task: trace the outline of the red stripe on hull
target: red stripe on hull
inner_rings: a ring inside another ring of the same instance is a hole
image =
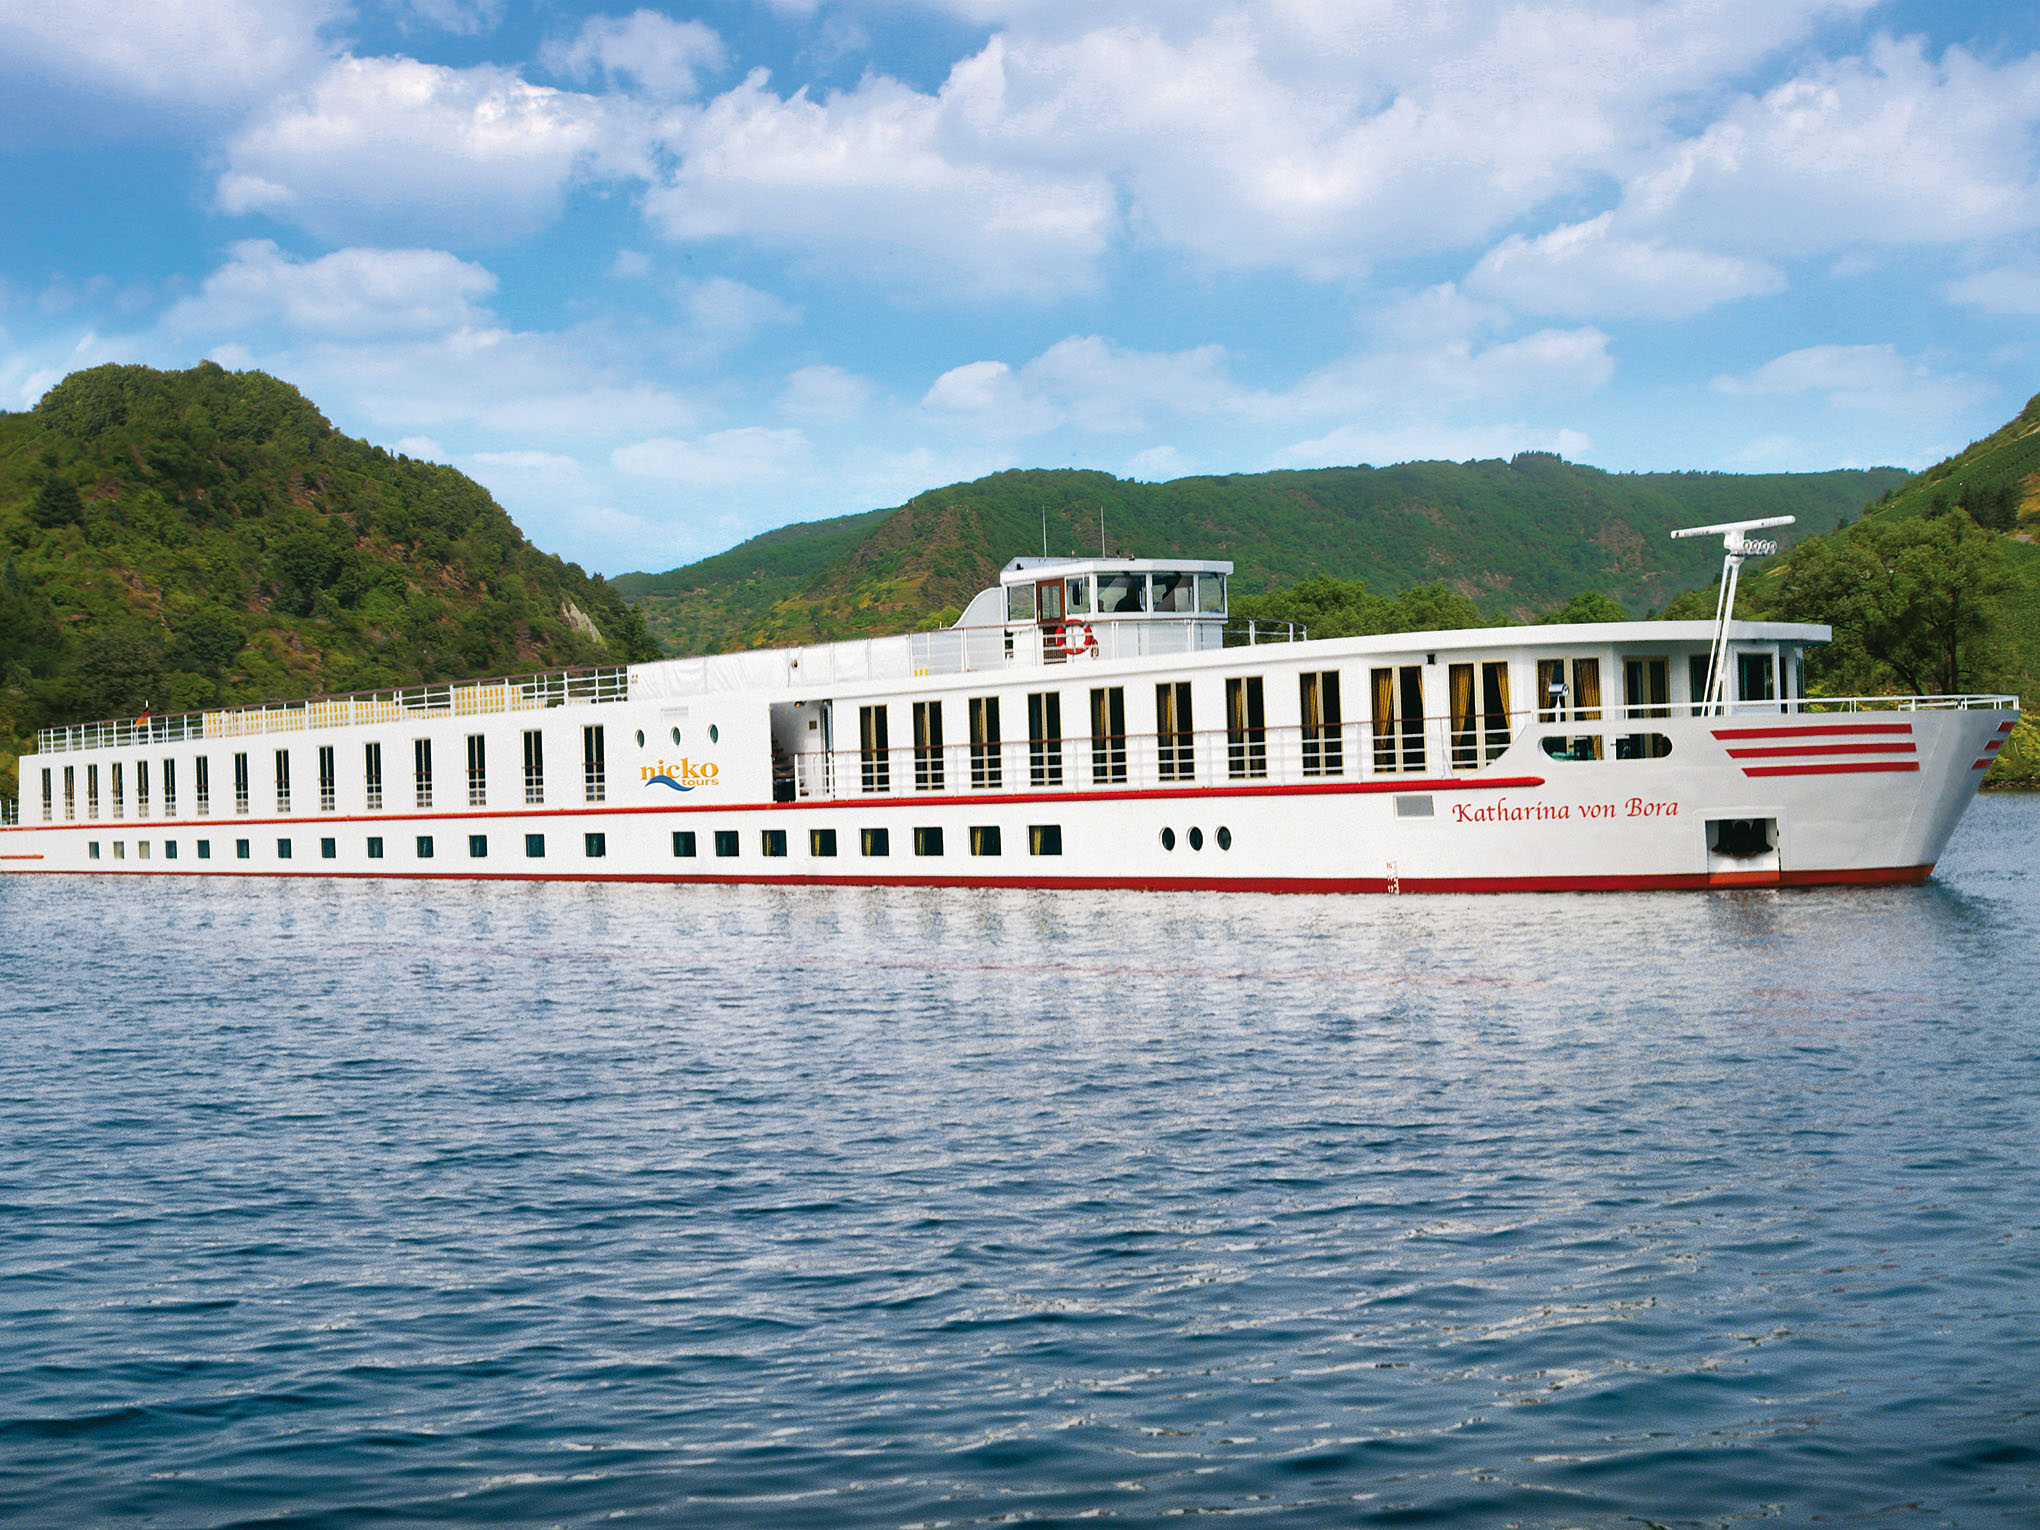
[[[1913,742],[1899,743],[1845,744],[1825,744],[1778,747],[1732,748],[1725,752],[1733,759],[1876,754],[1914,754],[1916,750]]]
[[[1791,738],[1850,735],[1911,734],[1913,729],[1910,723],[1888,724],[1836,725],[1824,726],[1788,726],[1759,728],[1711,730],[1717,740],[1742,739]]]
[[[1764,777],[1883,772],[1916,772],[1919,768],[1917,761],[1874,761],[1870,762],[1776,766],[1743,766],[1744,772],[1749,777]]]
[[[379,880],[393,881],[600,882],[710,886],[747,885],[844,888],[854,887],[1090,891],[1286,893],[1387,893],[1390,887],[1385,878],[1261,878],[1257,879],[1030,877],[997,880],[926,876],[785,876],[630,874],[450,873],[392,875],[378,872],[214,872],[189,869],[144,872],[130,869],[101,868],[47,875]],[[1706,890],[1723,884],[1707,872],[1571,876],[1400,878],[1396,886],[1401,893],[1602,892]],[[1765,885],[1792,887],[1905,884],[1921,883],[1932,873],[1932,865],[1765,873]]]

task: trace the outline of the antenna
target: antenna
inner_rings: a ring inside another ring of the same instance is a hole
[[[1047,531],[1045,501],[1039,505],[1041,521],[1042,547],[1042,554],[1045,561],[1048,556],[1048,535]]]
[[[1100,532],[1100,556],[1103,560],[1108,556],[1106,548],[1105,515],[1102,500],[1098,508]]]
[[[1670,534],[1673,540],[1720,534],[1724,540],[1724,559],[1722,577],[1717,601],[1716,632],[1710,644],[1708,675],[1700,715],[1718,715],[1724,711],[1725,670],[1728,647],[1728,631],[1741,564],[1746,557],[1772,555],[1779,549],[1776,541],[1746,537],[1748,531],[1795,523],[1791,515],[1673,530]]]

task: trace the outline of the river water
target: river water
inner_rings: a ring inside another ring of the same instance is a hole
[[[1381,898],[5,878],[0,898],[0,1522],[54,1526],[439,1525],[941,1526],[1233,1515],[1252,1525],[2026,1525],[2040,1512],[2040,798],[1980,800],[1928,887],[1785,893]]]

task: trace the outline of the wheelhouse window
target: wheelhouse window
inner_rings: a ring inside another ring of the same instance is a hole
[[[1162,781],[1192,780],[1195,772],[1190,682],[1163,682],[1156,685],[1157,774]]]
[[[467,799],[470,806],[484,806],[486,802],[486,740],[483,734],[474,734],[466,736],[467,777]]]
[[[584,799],[591,804],[606,801],[606,776],[604,728],[601,724],[583,727]]]
[[[1032,622],[1036,615],[1034,586],[1030,584],[1015,584],[1007,586],[1007,617],[1009,622]]]
[[[318,749],[317,760],[319,779],[320,806],[322,811],[331,812],[335,810],[337,789],[335,751],[334,746],[322,746]]]
[[[1099,614],[1120,614],[1139,613],[1146,609],[1147,580],[1145,574],[1127,573],[1097,575],[1098,608]]]
[[[1034,788],[1063,785],[1063,743],[1059,692],[1045,692],[1028,694],[1029,760],[1029,784]]]
[[[1372,697],[1373,769],[1380,773],[1414,772],[1426,769],[1424,722],[1423,665],[1375,668],[1371,671]]]
[[[1737,699],[1743,702],[1767,702],[1775,699],[1775,671],[1774,656],[1769,652],[1739,652],[1737,656]],[[116,817],[118,812],[116,797]]]
[[[431,741],[423,737],[414,741],[414,794],[415,806],[420,809],[430,808],[433,804],[433,783]]]
[[[861,785],[865,793],[881,793],[890,791],[890,764],[887,707],[882,705],[862,706],[859,713]]]
[[[1127,781],[1127,747],[1124,687],[1103,687],[1090,690],[1092,777],[1094,786]]]
[[[1334,776],[1343,774],[1342,719],[1339,674],[1335,671],[1305,672],[1300,677],[1301,755],[1302,773],[1307,776]]]
[[[1200,572],[1195,576],[1197,595],[1197,609],[1200,613],[1224,615],[1227,611],[1226,588],[1226,579],[1223,574],[1214,572]]]
[[[1157,572],[1151,576],[1151,610],[1158,613],[1188,613],[1194,607],[1195,581],[1189,574],[1173,572]]]
[[[916,791],[933,791],[942,789],[944,782],[944,765],[941,702],[937,700],[912,703],[912,714],[914,738],[914,786]]]
[[[280,749],[274,752],[274,777],[276,808],[279,813],[288,813],[291,805],[291,789],[290,756],[288,750]]]
[[[366,811],[381,812],[383,805],[383,776],[381,743],[371,742],[364,745],[364,778]]]
[[[973,789],[998,789],[1002,784],[1001,736],[998,697],[970,697],[967,704],[970,739],[970,783]]]
[[[1228,678],[1226,682],[1228,749],[1228,774],[1231,779],[1260,778],[1267,776],[1267,750],[1263,677],[1258,676]]]
[[[1088,576],[1068,578],[1065,582],[1065,593],[1066,611],[1069,616],[1080,616],[1089,614],[1092,610],[1091,581]]]
[[[524,800],[526,804],[542,804],[544,800],[543,736],[541,730],[524,730],[522,739]]]

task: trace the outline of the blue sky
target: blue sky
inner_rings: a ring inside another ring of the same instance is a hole
[[[1558,0],[1442,5],[1414,0],[725,0],[636,10],[545,0],[0,0],[0,408],[26,408],[68,370],[108,361],[260,367],[299,385],[344,431],[459,467],[488,485],[538,544],[606,572],[675,566],[775,525],[899,502],[923,489],[1007,467],[1078,465],[1141,478],[1550,450],[1613,470],[1924,465],[1997,426],[2040,387],[2040,24],[2031,5],[1874,4],[1859,0]]]

